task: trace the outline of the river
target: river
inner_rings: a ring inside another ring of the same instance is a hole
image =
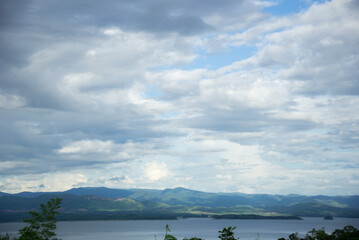
[[[310,218],[306,217],[301,220],[216,220],[208,218],[195,218],[175,220],[147,220],[115,221],[88,221],[58,222],[56,231],[60,239],[67,240],[112,240],[116,239],[121,240],[162,240],[164,236],[166,223],[170,226],[171,234],[181,240],[186,237],[199,237],[208,240],[218,240],[218,230],[222,230],[223,227],[236,226],[235,236],[240,238],[240,240],[254,240],[258,238],[262,240],[275,240],[281,237],[287,238],[290,233],[298,232],[300,236],[304,236],[308,231],[314,228],[319,229],[324,227],[326,232],[330,233],[334,230],[349,225],[359,228],[359,219],[341,218],[336,218],[333,220],[325,220],[322,218]],[[24,225],[23,223],[0,223],[0,232],[4,233],[7,232],[14,236],[18,232],[16,231]]]

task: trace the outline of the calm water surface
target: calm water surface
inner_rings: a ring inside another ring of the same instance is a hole
[[[162,240],[164,236],[165,228],[166,223],[170,225],[171,233],[180,240],[186,237],[192,237],[194,236],[203,238],[207,240],[218,240],[218,231],[229,226],[236,226],[235,236],[240,238],[240,240],[255,240],[258,236],[262,240],[275,240],[281,237],[288,237],[289,234],[297,232],[302,236],[313,228],[319,229],[325,227],[326,232],[330,233],[334,230],[350,224],[359,229],[359,219],[337,218],[333,220],[324,220],[321,218],[303,218],[303,220],[230,220],[198,219],[194,218],[192,219],[170,220],[146,220],[124,221],[87,221],[65,222],[58,222],[58,227],[57,232],[58,236],[64,240],[112,240],[116,239],[121,240]],[[0,223],[0,232],[6,232],[15,235],[20,227],[24,226],[23,223]]]

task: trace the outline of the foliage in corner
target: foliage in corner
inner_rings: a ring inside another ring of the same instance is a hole
[[[26,226],[20,229],[19,232],[20,238],[19,236],[18,240],[59,240],[61,239],[55,238],[56,234],[55,232],[56,228],[56,215],[58,214],[57,209],[59,209],[62,202],[62,198],[55,198],[50,200],[46,203],[40,205],[40,212],[34,211],[30,211],[31,218],[25,219],[23,221],[30,224],[29,226]]]
[[[220,238],[222,240],[236,240],[240,238],[235,238],[234,236],[234,232],[233,232],[236,228],[237,227],[233,227],[229,226],[228,228],[223,228],[223,230],[219,231],[218,230],[219,235],[218,238]]]
[[[307,233],[304,237],[305,238],[300,238],[297,233],[293,233],[289,235],[288,239],[282,238],[277,239],[280,240],[359,240],[359,230],[349,224],[342,229],[337,229],[331,234],[327,234],[324,229],[324,228],[318,230],[314,229],[313,229]]]
[[[170,234],[168,234],[170,231],[170,229],[168,224],[166,224],[166,231],[164,240],[177,240],[177,238]],[[190,237],[192,238],[185,238],[182,240],[203,240],[205,239],[194,237]]]
[[[170,231],[169,225],[167,223],[166,225],[166,231],[164,240],[177,240],[177,238],[170,234],[168,234]]]
[[[0,240],[10,240],[10,236],[7,232],[5,235],[0,234]]]

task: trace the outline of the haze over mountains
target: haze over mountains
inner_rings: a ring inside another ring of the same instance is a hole
[[[102,187],[94,188],[76,188],[62,192],[23,192],[15,194],[0,193],[0,221],[19,221],[31,209],[37,208],[39,204],[53,197],[62,197],[64,206],[61,210],[60,220],[72,220],[81,219],[85,220],[108,219],[154,219],[186,217],[245,218],[291,218],[295,216],[310,216],[359,217],[359,196],[329,196],[279,195],[230,193],[210,193],[181,188],[160,190],[150,189],[111,189]]]

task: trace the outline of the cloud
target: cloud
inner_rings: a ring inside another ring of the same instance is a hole
[[[303,81],[303,85],[300,92],[303,94],[327,94],[340,95],[342,94],[357,95],[357,72],[353,64],[357,61],[358,52],[356,51],[358,42],[359,32],[355,26],[356,26],[359,19],[355,15],[356,10],[350,7],[351,1],[332,1],[319,5],[315,4],[305,12],[289,18],[292,23],[290,28],[283,31],[267,34],[263,44],[266,44],[260,50],[255,60],[261,66],[270,66],[278,68],[278,78]]]
[[[87,2],[82,0],[77,0],[70,3],[64,3],[60,1],[50,2],[40,0],[30,3],[33,5],[9,1],[5,2],[2,11],[6,17],[5,26],[17,26],[28,19],[32,20],[24,26],[31,26],[31,23],[41,23],[40,27],[45,28],[53,34],[62,33],[69,33],[74,34],[77,30],[82,30],[88,26],[103,27],[114,26],[118,26],[128,31],[147,31],[159,33],[164,32],[177,32],[183,34],[196,34],[211,30],[217,27],[229,27],[233,28],[233,25],[239,24],[243,27],[247,23],[257,19],[262,15],[260,12],[260,5],[252,2],[243,0],[239,1],[229,0],[223,1],[220,6],[214,0],[206,1],[202,0],[194,2],[186,0],[184,1],[173,1],[157,0],[149,2],[142,0],[136,2],[125,0],[114,2],[110,0],[105,1],[100,4]],[[44,22],[40,22],[44,18],[49,21]],[[73,27],[66,30],[62,27]]]
[[[82,154],[91,153],[108,153],[114,145],[112,141],[89,140],[88,140],[84,140],[80,141],[74,142],[58,150],[59,154],[78,153]]]
[[[3,191],[44,190],[59,190],[76,186],[101,186],[135,188],[163,188],[180,186],[209,191],[238,191],[264,193],[292,193],[294,189],[307,194],[358,194],[355,188],[358,178],[354,173],[358,167],[358,62],[359,41],[357,4],[351,0],[307,3],[309,7],[290,14],[278,16],[264,11],[275,2],[226,0],[220,4],[216,1],[175,1],[159,0],[149,1],[107,0],[100,4],[79,0],[70,2],[37,0],[30,2],[5,1],[1,4],[0,39],[0,126],[1,182]],[[61,187],[57,181],[68,176],[68,182]],[[48,179],[53,173],[56,177],[52,182]]]
[[[147,179],[148,181],[152,182],[160,180],[168,176],[170,173],[167,168],[166,164],[163,162],[149,162],[151,163],[147,163],[144,169],[144,175]]]
[[[125,180],[127,178],[125,176],[121,176],[119,177],[112,177],[108,179],[108,181],[113,182],[121,182]]]
[[[26,103],[24,98],[20,96],[11,94],[0,94],[0,108],[7,108],[11,109],[12,108],[16,108],[23,107]]]
[[[7,178],[5,184],[7,185],[0,185],[0,189],[3,191],[5,190],[10,193],[15,193],[23,191],[42,191],[47,192],[56,190],[57,191],[65,191],[71,188],[75,187],[84,182],[86,182],[86,178],[83,174],[69,173],[49,173],[45,174],[32,176],[28,175],[29,176],[15,176]]]

